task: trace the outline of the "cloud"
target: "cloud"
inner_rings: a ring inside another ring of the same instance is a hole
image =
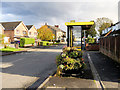
[[[117,16],[118,18],[117,11],[117,2],[82,2],[3,2],[2,5],[2,21],[6,21],[21,20],[26,24],[33,24],[38,28],[42,25],[47,22],[48,24],[52,25],[59,24],[62,29],[66,30],[65,22],[69,22],[71,20],[76,20],[77,22],[82,21],[86,21],[95,20],[97,18],[103,17],[107,17],[111,19],[115,22],[117,22]]]

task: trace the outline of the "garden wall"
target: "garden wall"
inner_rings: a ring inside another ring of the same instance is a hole
[[[90,45],[86,46],[86,50],[89,51],[99,51],[99,44],[92,44],[94,45]]]
[[[100,38],[100,47],[99,51],[104,54],[116,61],[120,63],[120,35],[116,35],[118,36],[111,36],[103,38]]]

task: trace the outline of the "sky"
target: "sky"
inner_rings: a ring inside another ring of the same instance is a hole
[[[39,28],[46,23],[53,26],[55,25],[59,25],[59,26],[62,30],[66,31],[65,21],[66,22],[70,22],[70,20],[74,20],[77,22],[85,22],[93,20],[95,20],[98,18],[106,17],[112,20],[114,24],[115,23],[118,22],[118,2],[119,0],[82,0],[64,0],[64,2],[59,0],[28,0],[2,0],[1,5],[0,4],[1,8],[0,11],[1,11],[0,15],[3,17],[0,17],[0,21],[19,21],[23,21],[25,24],[30,25],[32,24],[35,25],[36,28]]]

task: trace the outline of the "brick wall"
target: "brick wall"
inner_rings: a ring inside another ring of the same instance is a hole
[[[10,37],[10,42],[13,42],[14,40],[14,30],[4,30],[4,33],[6,37]]]

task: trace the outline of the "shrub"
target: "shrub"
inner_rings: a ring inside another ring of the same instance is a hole
[[[90,37],[89,36],[86,40],[87,43],[94,43],[95,41],[95,39]]]
[[[40,45],[45,46],[49,45],[49,42],[47,41],[42,41],[41,40]]]
[[[72,47],[71,48],[69,47],[64,47],[62,50],[64,51],[59,55],[56,57],[56,63],[59,70],[61,70],[61,72],[65,72],[69,70],[81,70],[85,68],[85,64],[82,57],[82,51],[78,51],[76,48]],[[57,72],[59,72],[58,70]]]
[[[35,43],[35,39],[33,38],[20,38],[20,46],[22,47],[29,44],[34,44]]]

